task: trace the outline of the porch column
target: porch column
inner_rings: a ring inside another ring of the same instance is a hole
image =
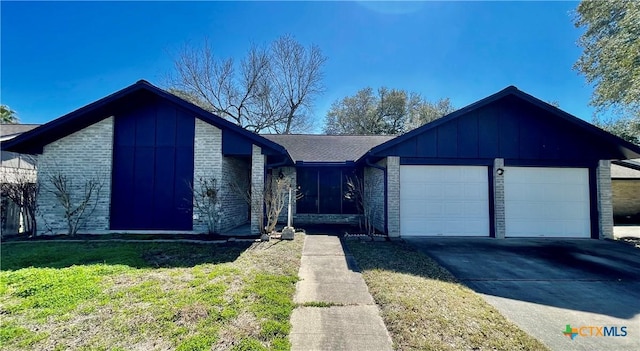
[[[252,145],[251,172],[251,234],[259,234],[264,225],[263,220],[263,198],[265,175],[265,158],[260,147],[256,145]]]
[[[494,191],[494,212],[495,234],[495,238],[504,239],[506,231],[505,206],[504,177],[504,159],[500,158],[496,158],[494,161],[493,173]],[[502,173],[497,171],[502,168]]]
[[[597,193],[598,213],[599,235],[599,239],[613,239],[613,219],[612,196],[611,171],[611,161],[607,160],[600,160],[596,169],[597,181]]]
[[[387,216],[388,236],[391,238],[396,238],[400,237],[400,158],[397,156],[387,156],[387,200]]]

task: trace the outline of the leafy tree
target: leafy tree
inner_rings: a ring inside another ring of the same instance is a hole
[[[574,22],[575,26],[584,28],[585,32],[579,39],[578,43],[584,50],[582,55],[575,64],[574,68],[585,75],[587,81],[596,86],[590,103],[601,112],[610,108],[624,116],[640,116],[640,1],[619,0],[617,1],[583,1],[578,5]]]
[[[15,124],[20,122],[15,111],[11,110],[9,106],[5,105],[0,105],[0,113],[1,123]]]
[[[457,109],[451,104],[450,98],[442,98],[434,102],[432,102],[425,100],[418,95],[414,94],[410,101],[410,117],[405,126],[405,131],[411,130],[433,121],[453,112]]]
[[[601,128],[626,140],[633,143],[640,145],[640,115],[633,117],[622,117],[615,119],[601,120],[597,118],[594,118],[594,124]]]
[[[277,39],[267,47],[252,45],[245,56],[237,63],[231,58],[220,58],[215,56],[212,48],[206,41],[202,47],[186,46],[174,61],[175,73],[170,79],[170,90],[177,95],[254,132],[269,132],[289,134],[293,131],[303,131],[310,128],[310,121],[307,114],[315,98],[323,92],[322,71],[326,59],[316,45],[305,47],[288,34]]]
[[[441,117],[455,110],[448,99],[442,99],[434,103],[427,101],[418,94],[405,91],[382,87],[375,91],[368,87],[358,91],[355,95],[336,100],[331,106],[325,119],[324,132],[328,134],[383,135],[397,135]]]

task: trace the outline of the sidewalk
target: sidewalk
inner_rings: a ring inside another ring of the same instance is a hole
[[[339,237],[323,235],[306,235],[299,273],[300,280],[297,284],[294,302],[301,304],[308,303],[317,303],[336,304],[329,307],[297,307],[291,317],[292,328],[290,336],[293,351],[304,350],[365,350],[369,351],[384,350],[392,350],[392,342],[383,321],[363,279],[358,271],[352,256],[345,255]]]

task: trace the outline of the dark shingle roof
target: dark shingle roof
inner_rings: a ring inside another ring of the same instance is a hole
[[[39,126],[39,124],[0,124],[0,137],[13,136],[18,135],[33,129]]]
[[[308,135],[293,134],[281,135],[269,134],[262,136],[285,147],[294,161],[311,162],[337,162],[354,161],[358,159],[372,148],[394,138],[394,136],[373,136],[331,135]]]
[[[238,140],[246,141],[251,144],[255,144],[263,148],[264,155],[287,156],[286,151],[283,147],[218,116],[199,107],[144,80],[141,80],[129,86],[45,124],[38,128],[22,134],[1,144],[2,150],[33,154],[41,153],[45,145],[111,116],[123,108],[130,108],[159,99],[176,105],[203,121],[229,132],[232,137],[237,137],[230,143],[238,143]],[[241,153],[246,151],[241,151],[233,150]],[[264,152],[267,148],[268,153]]]

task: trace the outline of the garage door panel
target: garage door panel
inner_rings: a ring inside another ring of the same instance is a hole
[[[443,188],[437,184],[434,183],[430,184],[426,184],[424,185],[418,184],[416,188],[420,190],[415,193],[415,196],[419,196],[423,200],[427,195],[433,198],[437,198],[439,199],[443,198],[444,194],[445,193]]]
[[[453,198],[457,199],[465,197],[466,193],[464,187],[459,186],[459,185],[448,184],[444,187],[443,200],[445,200],[445,196],[447,198]]]
[[[506,167],[504,175],[505,183],[505,205],[506,237],[590,237],[590,213],[588,174],[588,169],[582,168],[551,168],[529,167]]]
[[[481,184],[465,184],[463,185],[464,189],[465,197],[470,200],[483,201],[486,199],[486,195],[487,189],[482,189],[483,185]]]
[[[463,214],[468,217],[475,218],[480,218],[488,213],[488,209],[482,204],[470,204],[468,203],[464,205],[464,212]]]
[[[477,166],[412,166],[401,166],[400,181],[400,201],[401,235],[406,236],[489,236],[488,178],[487,167]]]
[[[463,217],[464,213],[463,209],[461,208],[462,204],[458,203],[445,203],[444,206],[445,209],[443,215],[452,216],[459,217]]]

